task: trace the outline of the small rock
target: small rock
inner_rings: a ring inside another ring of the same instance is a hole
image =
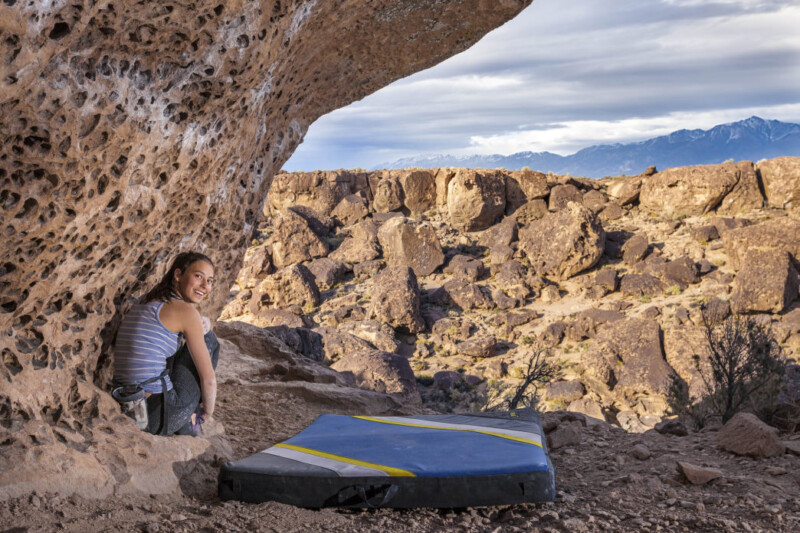
[[[649,449],[643,444],[637,444],[631,449],[630,454],[635,458],[642,461],[649,459],[652,455]]]
[[[664,434],[668,434],[678,436],[688,436],[688,431],[686,426],[677,420],[673,419],[674,420],[666,420],[655,425],[654,428],[658,433]]]
[[[677,461],[677,467],[678,471],[683,474],[690,483],[697,485],[707,483],[724,475],[720,469],[704,467],[681,461]]]

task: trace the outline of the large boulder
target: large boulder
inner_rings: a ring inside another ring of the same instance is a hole
[[[770,457],[785,454],[785,447],[779,438],[776,429],[766,424],[751,413],[739,412],[728,421],[717,434],[717,440],[721,448],[738,455],[748,456],[760,458]]]
[[[399,397],[402,403],[421,404],[421,398],[417,389],[415,376],[407,359],[398,355],[378,350],[347,353],[330,367],[341,373],[351,373],[354,377],[357,385],[366,389]]]
[[[331,253],[328,258],[352,264],[361,263],[373,260],[381,256],[381,251],[378,238],[378,227],[372,220],[362,220],[349,228],[350,233],[336,250]]]
[[[484,265],[482,261],[466,255],[458,254],[451,258],[443,273],[449,274],[473,282],[477,281],[484,273]]]
[[[764,222],[721,232],[726,252],[732,267],[737,270],[741,268],[746,258],[755,250],[777,249],[788,252],[796,262],[800,257],[800,220],[789,218],[776,218]]]
[[[250,302],[250,310],[255,315],[263,308],[285,308],[293,305],[317,307],[320,301],[320,294],[313,275],[305,266],[296,264],[277,271],[263,280],[255,289],[253,297]]]
[[[451,225],[461,231],[477,231],[485,229],[494,224],[504,213],[506,199],[505,182],[505,175],[499,171],[480,171],[469,169],[459,169],[454,177],[448,184],[447,205]]]
[[[338,326],[339,331],[346,332],[370,343],[380,350],[393,353],[397,352],[400,347],[400,343],[397,339],[394,331],[391,327],[384,323],[373,320],[361,320],[344,322]]]
[[[276,267],[280,268],[327,255],[330,250],[329,245],[314,232],[304,218],[288,210],[274,219],[274,232],[271,237],[272,245],[272,256]]]
[[[770,207],[783,208],[797,210],[800,206],[800,157],[780,157],[760,162],[756,165],[763,184],[767,202]]]
[[[736,164],[738,175],[738,181],[732,190],[727,194],[719,205],[715,211],[719,214],[735,214],[761,208],[764,203],[764,198],[761,192],[755,168],[752,162],[748,161],[742,161]]]
[[[738,314],[755,312],[780,313],[789,305],[797,299],[799,285],[798,274],[788,253],[782,250],[753,250],[744,260],[733,284],[733,293],[730,301],[733,312]]]
[[[425,324],[420,311],[420,295],[416,276],[410,267],[398,266],[392,266],[385,269],[375,278],[368,313],[368,317],[387,324],[394,328],[415,333],[423,331]]]
[[[632,399],[641,394],[663,396],[668,392],[673,371],[665,361],[661,339],[661,329],[656,321],[637,318],[628,318],[607,323],[599,328],[595,338],[597,345],[591,351],[601,356],[607,364],[609,382],[615,392],[627,399]]]
[[[331,217],[339,221],[344,226],[348,226],[364,218],[370,213],[366,201],[359,194],[353,194],[344,197],[331,212]]]
[[[736,185],[739,179],[739,170],[734,163],[724,163],[717,165],[707,165],[671,168],[651,176],[642,182],[639,200],[641,207],[667,216],[690,215],[701,215],[712,211]]]
[[[434,174],[429,170],[406,170],[401,173],[399,177],[399,181],[403,191],[403,203],[408,210],[414,215],[424,213],[436,205],[436,188]]]
[[[655,168],[651,167],[645,173],[633,176],[624,176],[613,179],[608,185],[606,191],[611,198],[615,199],[618,204],[622,206],[636,202],[639,198],[642,182],[650,176],[655,175]]]
[[[403,190],[399,180],[396,175],[389,174],[384,176],[379,175],[372,179],[373,207],[376,212],[381,213],[386,213],[399,210],[403,205]]]
[[[687,384],[690,397],[701,398],[706,392],[706,386],[702,376],[701,371],[710,377],[710,369],[708,363],[709,352],[708,343],[703,328],[692,325],[683,325],[664,330],[664,346],[665,358],[667,362],[681,379]],[[695,361],[695,356],[698,357],[699,368]]]
[[[582,204],[583,202],[583,194],[574,184],[563,184],[554,186],[550,192],[548,207],[549,211],[557,211],[566,207],[571,202]]]
[[[351,193],[357,179],[355,175],[347,171],[325,171],[282,173],[277,174],[274,178],[266,202],[266,214],[274,216],[285,213],[290,206],[300,205],[309,207],[322,214],[329,215],[335,206],[347,195]]]
[[[566,279],[592,267],[598,262],[603,253],[605,242],[605,233],[597,217],[589,210],[577,203],[570,203],[567,207],[557,212],[548,214],[535,224],[528,225],[520,231],[520,247],[527,256],[535,271],[539,274],[553,277],[560,280]]]
[[[251,289],[271,272],[273,266],[269,247],[262,245],[260,246],[248,248],[243,265],[237,276],[236,281],[240,288],[246,288]]]
[[[519,171],[511,171],[506,176],[506,213],[514,213],[521,206],[533,200],[545,198],[549,192],[549,187],[547,181],[547,177],[544,173],[528,170],[523,170]]]
[[[436,234],[429,224],[402,217],[395,217],[384,223],[378,231],[378,236],[387,266],[404,266],[411,267],[417,276],[427,276],[444,263],[444,255]]]
[[[327,290],[332,288],[343,280],[348,270],[347,265],[340,261],[325,257],[308,262],[306,266],[315,278],[316,285],[323,290]]]

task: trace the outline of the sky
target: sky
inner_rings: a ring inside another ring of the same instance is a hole
[[[509,23],[491,32],[471,48],[431,68],[398,81],[353,104],[323,116],[310,126],[303,142],[283,168],[289,170],[368,168],[401,158],[429,154],[509,154],[522,151],[548,151],[566,156],[590,145],[635,142],[682,129],[702,129],[755,116],[800,124],[800,3],[796,0],[537,0]]]

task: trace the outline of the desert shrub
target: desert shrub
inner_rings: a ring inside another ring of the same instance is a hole
[[[778,393],[785,367],[780,348],[768,326],[747,315],[732,315],[723,319],[703,307],[702,316],[704,334],[709,355],[707,361],[701,361],[699,355],[694,355],[694,363],[704,383],[704,394],[699,398],[690,398],[685,383],[674,379],[668,395],[668,400],[673,413],[689,415],[700,428],[710,416],[717,415],[724,423],[746,407],[764,420],[769,420],[777,407]]]
[[[531,353],[526,366],[522,373],[522,382],[516,388],[513,395],[507,405],[508,409],[514,409],[520,406],[536,407],[540,399],[539,388],[559,377],[560,371],[558,365],[549,359],[550,350],[538,341],[531,345]]]

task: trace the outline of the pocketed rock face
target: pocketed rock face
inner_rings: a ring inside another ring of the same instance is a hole
[[[529,225],[520,231],[520,245],[538,274],[552,276],[558,279],[566,279],[595,265],[603,253],[605,242],[605,232],[594,214],[583,206],[573,202],[560,211],[546,215],[538,223]]]
[[[119,320],[134,298],[163,273],[175,252],[192,249],[207,252],[215,260],[218,287],[203,312],[218,314],[235,277],[272,176],[293,152],[314,119],[362,97],[395,80],[428,67],[464,49],[529,5],[530,0],[441,2],[346,0],[342,2],[146,2],[100,3],[77,0],[73,2],[8,2],[2,7],[0,81],[3,96],[0,189],[1,258],[0,346],[3,387],[0,393],[0,418],[13,421],[1,431],[15,436],[2,453],[19,464],[33,442],[52,442],[55,427],[78,432],[87,443],[95,440],[88,419],[109,417],[97,407],[110,374],[109,345]],[[65,473],[52,465],[41,464],[41,484]]]

